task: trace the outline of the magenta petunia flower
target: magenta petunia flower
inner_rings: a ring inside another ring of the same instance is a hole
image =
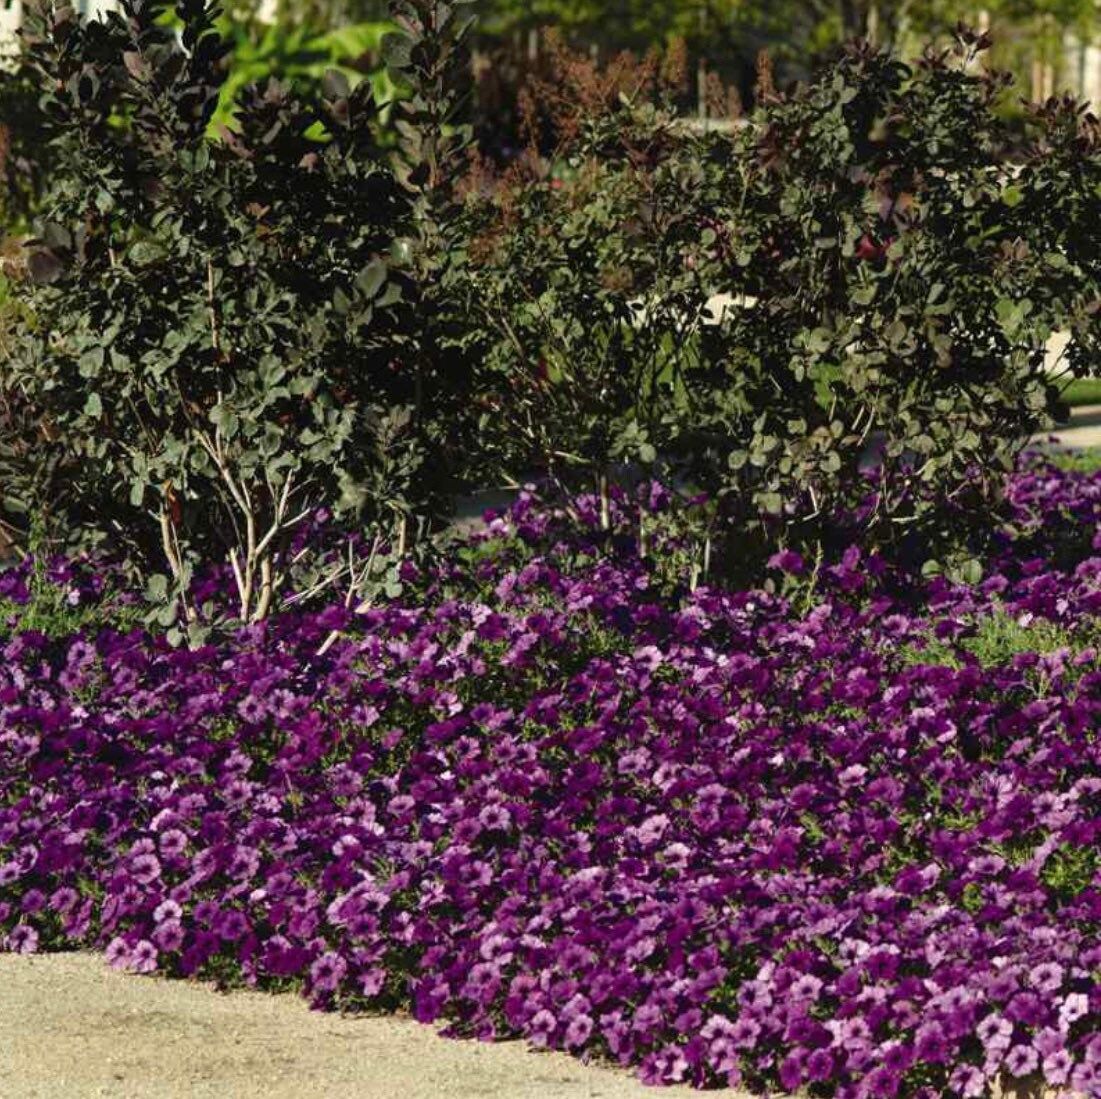
[[[18,954],[34,954],[38,951],[39,937],[37,930],[30,925],[21,923],[16,925],[8,934],[6,938],[6,947],[10,952]]]
[[[336,991],[347,971],[347,964],[341,956],[333,952],[326,952],[316,959],[310,967],[310,976],[312,986],[315,992],[328,993]]]
[[[1036,1070],[1039,1064],[1039,1056],[1034,1048],[1028,1046],[1016,1046],[1011,1048],[1006,1056],[1004,1063],[1006,1069],[1012,1076],[1019,1077],[1028,1076]]]

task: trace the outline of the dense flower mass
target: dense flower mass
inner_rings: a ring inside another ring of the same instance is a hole
[[[803,611],[774,591],[671,593],[626,543],[580,524],[525,497],[442,570],[408,579],[419,596],[353,616],[339,608],[281,618],[196,651],[177,650],[142,632],[103,631],[58,642],[28,631],[10,637],[0,669],[0,945],[11,952],[97,945],[115,967],[302,990],[317,1007],[410,1007],[418,1019],[482,1038],[519,1034],[536,1045],[609,1056],[655,1083],[733,1084],[837,1096],[984,1096],[996,1083],[1038,1083],[1069,1094],[1101,1095],[1101,689],[1101,479],[1035,466],[1014,477],[1015,536],[976,587],[903,580],[854,548],[821,572],[816,602]],[[775,559],[777,578],[798,576],[803,562],[790,553]],[[342,639],[319,657],[321,642],[338,626]]]

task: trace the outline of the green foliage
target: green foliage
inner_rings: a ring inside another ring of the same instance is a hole
[[[1062,400],[1071,408],[1079,407],[1084,405],[1101,404],[1101,378],[1091,377],[1071,380],[1062,393]]]
[[[466,275],[466,241],[457,184],[465,170],[472,134],[461,120],[469,69],[466,45],[473,18],[469,10],[474,0],[393,0],[391,13],[398,30],[384,40],[384,55],[394,80],[409,92],[394,105],[393,124],[398,136],[397,171],[410,211],[410,231],[396,245],[413,282],[412,306],[417,322],[409,340],[408,360],[414,395],[414,415],[422,419],[434,452],[445,459],[439,474],[470,466],[468,456],[477,451],[480,441],[471,435],[468,402],[483,339],[472,320],[471,285]],[[434,394],[435,415],[424,416],[428,394]],[[448,483],[453,490],[460,483],[452,478]]]
[[[1069,451],[1052,451],[1045,454],[1046,459],[1058,468],[1072,472],[1087,474],[1094,474],[1101,470],[1101,449],[1093,448],[1092,449]]]
[[[368,81],[353,89],[336,73],[315,93],[292,94],[276,81],[243,90],[236,105],[236,132],[209,139],[210,123],[222,101],[228,45],[217,32],[218,8],[201,0],[179,0],[174,9],[181,36],[165,26],[166,0],[125,0],[122,13],[86,24],[65,7],[50,9],[31,37],[29,59],[44,89],[50,147],[58,159],[39,234],[27,253],[30,282],[19,293],[31,321],[21,326],[0,382],[32,407],[51,453],[82,502],[78,512],[49,509],[50,500],[30,493],[51,518],[53,538],[123,550],[155,600],[182,598],[196,563],[230,562],[242,620],[269,614],[286,584],[293,542],[301,523],[321,507],[387,532],[432,499],[434,469],[425,469],[424,429],[432,399],[408,365],[412,321],[408,277],[395,260],[395,241],[411,231],[412,206],[377,145],[378,106]]]
[[[1009,665],[1015,657],[1025,654],[1049,655],[1063,649],[1073,655],[1095,650],[1101,635],[1101,621],[1092,616],[1085,616],[1070,630],[1043,619],[1023,620],[1001,611],[979,617],[961,637],[954,641],[946,641],[931,636],[922,647],[905,647],[900,654],[904,664],[936,664],[959,667],[965,655],[973,656],[985,669]]]
[[[1081,893],[1095,884],[1101,868],[1101,858],[1095,848],[1081,847],[1063,843],[1046,860],[1040,875],[1043,883],[1063,900],[1071,902]]]
[[[221,90],[219,108],[212,123],[231,125],[238,96],[244,88],[274,78],[294,86],[319,85],[329,71],[339,71],[353,88],[362,80],[369,80],[375,101],[384,105],[395,97],[397,90],[381,60],[382,40],[394,28],[387,22],[367,22],[335,27],[301,22],[290,23],[282,21],[258,27],[251,21],[227,21],[225,30],[233,46],[228,76]]]
[[[654,471],[692,410],[687,377],[700,363],[700,332],[709,291],[707,273],[696,257],[706,250],[707,191],[703,166],[694,159],[698,149],[672,114],[669,91],[652,63],[618,72],[605,81],[593,68],[564,54],[552,79],[558,99],[542,103],[557,124],[554,154],[545,160],[531,147],[522,164],[494,192],[474,183],[469,204],[474,301],[480,323],[492,338],[477,400],[488,458],[505,482],[535,468],[566,485],[602,488],[628,464]]]
[[[463,482],[516,484],[535,473],[600,493],[608,524],[611,482],[653,476],[709,503],[687,510],[663,584],[687,573],[693,586],[716,559],[727,574],[757,579],[770,552],[792,546],[820,563],[831,546],[853,541],[897,555],[935,553],[953,575],[976,581],[975,547],[997,512],[1002,481],[1024,442],[1060,414],[1060,387],[1045,371],[1049,335],[1069,330],[1065,375],[1087,375],[1100,349],[1101,129],[1073,102],[1050,102],[1031,116],[1030,147],[1013,158],[997,109],[1006,82],[975,64],[982,41],[969,34],[913,69],[860,45],[821,78],[785,97],[768,91],[751,121],[728,132],[698,132],[675,115],[685,55],[617,61],[607,72],[558,48],[555,77],[526,108],[530,148],[501,180],[476,157],[463,121],[469,0],[396,0],[383,52],[406,98],[381,104],[371,81],[336,72],[293,89],[277,81],[236,89],[220,9],[204,0],[125,0],[123,13],[86,24],[65,7],[49,8],[29,38],[29,63],[43,91],[47,147],[57,164],[15,296],[3,305],[0,464],[7,507],[45,522],[53,544],[122,551],[167,625],[179,607],[197,638],[199,611],[185,599],[196,566],[228,562],[242,620],[260,620],[289,595],[349,583],[348,603],[393,586],[395,561]],[[345,557],[305,541],[304,523],[322,507],[367,533]],[[257,72],[307,51],[305,30],[260,49]],[[397,152],[380,136],[390,111]]]
[[[142,622],[143,611],[139,606],[112,607],[106,610],[102,605],[90,606],[73,606],[67,601],[64,590],[52,585],[33,593],[30,603],[23,604],[0,600],[0,642],[29,631],[40,632],[51,639],[64,640],[80,634],[94,633],[98,628],[124,629],[137,626]]]
[[[981,884],[977,882],[970,882],[964,887],[960,901],[965,910],[972,913],[979,911],[984,906],[983,890]]]
[[[36,529],[31,532],[31,565],[27,585],[28,599],[24,602],[0,600],[0,642],[29,631],[38,632],[53,640],[70,640],[76,636],[94,634],[97,629],[107,627],[123,632],[140,624],[143,609],[135,601],[122,598],[107,589],[94,598],[82,597],[77,587],[67,587],[51,579],[43,554],[42,530]]]
[[[777,544],[811,550],[856,537],[887,552],[942,555],[949,564],[974,558],[973,538],[997,511],[1001,481],[1027,439],[1061,412],[1058,389],[1045,371],[1045,346],[1053,330],[1072,332],[1063,367],[1073,376],[1087,372],[1098,351],[1098,199],[1101,169],[1096,127],[1074,103],[1051,103],[1033,117],[1032,148],[1015,163],[1007,159],[1007,135],[995,112],[1005,81],[973,65],[979,42],[965,34],[952,52],[928,53],[916,70],[861,45],[808,88],[769,97],[748,125],[730,134],[694,134],[652,101],[653,79],[599,102],[568,129],[557,172],[532,154],[527,175],[472,203],[482,234],[475,237],[481,321],[496,337],[487,361],[507,384],[492,386],[483,428],[505,467],[533,466],[597,483],[623,460],[712,494],[729,535],[727,568],[752,571]],[[721,290],[733,301],[720,324],[705,324],[708,295]]]
[[[1069,104],[1037,119],[1038,148],[1020,164],[1007,163],[1004,132],[994,111],[1004,83],[996,74],[972,73],[973,40],[962,38],[955,53],[929,53],[915,71],[865,48],[853,48],[838,67],[802,93],[770,102],[735,148],[740,174],[721,170],[727,194],[721,262],[732,288],[757,300],[753,307],[733,311],[715,339],[715,358],[724,357],[727,377],[706,406],[718,410],[709,431],[722,442],[709,450],[697,476],[729,499],[735,526],[769,530],[747,505],[751,502],[797,545],[830,538],[820,518],[848,510],[855,528],[870,544],[923,552],[964,544],[969,517],[981,521],[997,507],[1000,480],[1031,433],[1049,425],[1060,405],[1044,366],[1046,341],[1055,329],[1072,329],[1067,368],[1080,373],[1097,347],[1095,254],[1071,223],[1093,206],[1097,157],[1064,171],[1079,138],[1077,109]],[[868,443],[878,441],[879,461],[867,462]]]
[[[0,235],[23,231],[34,213],[51,166],[48,154],[41,148],[40,133],[42,118],[38,104],[38,90],[23,65],[18,64],[13,67],[0,66]]]

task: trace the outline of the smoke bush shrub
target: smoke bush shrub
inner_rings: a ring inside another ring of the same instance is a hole
[[[673,446],[679,430],[692,416],[687,376],[698,364],[697,334],[708,293],[704,272],[688,260],[699,248],[705,179],[669,106],[679,78],[654,56],[634,65],[623,59],[601,74],[589,60],[574,57],[554,40],[555,78],[534,88],[525,99],[530,145],[518,164],[494,185],[483,164],[469,181],[470,263],[480,321],[491,340],[480,399],[488,460],[512,475],[533,467],[570,486],[605,483],[619,465],[633,461],[649,468]],[[539,153],[549,126],[556,146],[548,158]]]
[[[29,43],[29,60],[44,87],[49,139],[57,161],[39,234],[28,249],[29,282],[19,292],[31,315],[5,366],[5,386],[31,404],[43,428],[42,445],[58,454],[81,497],[81,510],[54,513],[54,530],[85,546],[106,540],[139,570],[156,599],[186,593],[195,562],[230,561],[242,620],[262,619],[279,600],[299,524],[322,505],[398,540],[405,515],[428,507],[440,463],[425,467],[426,425],[434,413],[431,381],[407,362],[412,309],[394,240],[410,232],[411,202],[376,142],[379,108],[366,81],[352,91],[337,73],[316,93],[291,94],[276,81],[240,93],[233,130],[211,140],[208,127],[224,84],[227,45],[216,32],[217,6],[200,0],[182,0],[174,6],[181,36],[164,26],[165,0],[131,0],[101,22],[83,22],[66,7],[49,8]]]
[[[1081,375],[1098,350],[1098,123],[1070,100],[1033,110],[1028,144],[1014,148],[994,109],[1007,81],[976,63],[984,42],[964,32],[952,51],[927,53],[915,69],[859,44],[812,84],[784,95],[765,89],[753,119],[730,132],[695,133],[665,111],[651,79],[623,88],[566,129],[555,160],[534,157],[471,200],[485,326],[497,336],[489,362],[510,381],[485,416],[508,460],[597,478],[623,458],[659,464],[689,486],[711,493],[731,542],[726,565],[755,571],[777,545],[822,550],[859,534],[869,547],[967,557],[998,505],[1001,485],[1023,443],[1059,411],[1059,389],[1045,368],[1045,345],[1056,330],[1071,335],[1060,370]],[[722,291],[734,299],[718,325],[704,324],[708,296]]]

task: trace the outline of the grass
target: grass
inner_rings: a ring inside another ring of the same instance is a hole
[[[1046,459],[1059,468],[1069,472],[1087,474],[1092,474],[1101,471],[1101,448],[1088,448],[1083,450],[1067,451],[1052,451],[1045,454]]]
[[[1101,404],[1101,378],[1074,379],[1063,392],[1063,400],[1073,408],[1085,405]]]
[[[70,602],[67,590],[47,579],[42,570],[36,570],[29,581],[29,602],[19,603],[4,599],[0,601],[0,644],[24,631],[40,632],[53,640],[72,638],[84,632],[95,632],[104,627],[110,627],[124,632],[142,623],[144,607],[139,604],[121,603],[107,593],[97,598]]]
[[[962,653],[971,653],[985,669],[1009,664],[1015,656],[1027,653],[1047,655],[1066,648],[1073,656],[1094,647],[1101,632],[1101,621],[1087,616],[1072,632],[1044,619],[1036,619],[1026,624],[1004,611],[999,610],[992,614],[978,619],[973,632],[953,643],[930,637],[923,647],[908,646],[901,652],[904,664],[943,665],[960,668]]]

